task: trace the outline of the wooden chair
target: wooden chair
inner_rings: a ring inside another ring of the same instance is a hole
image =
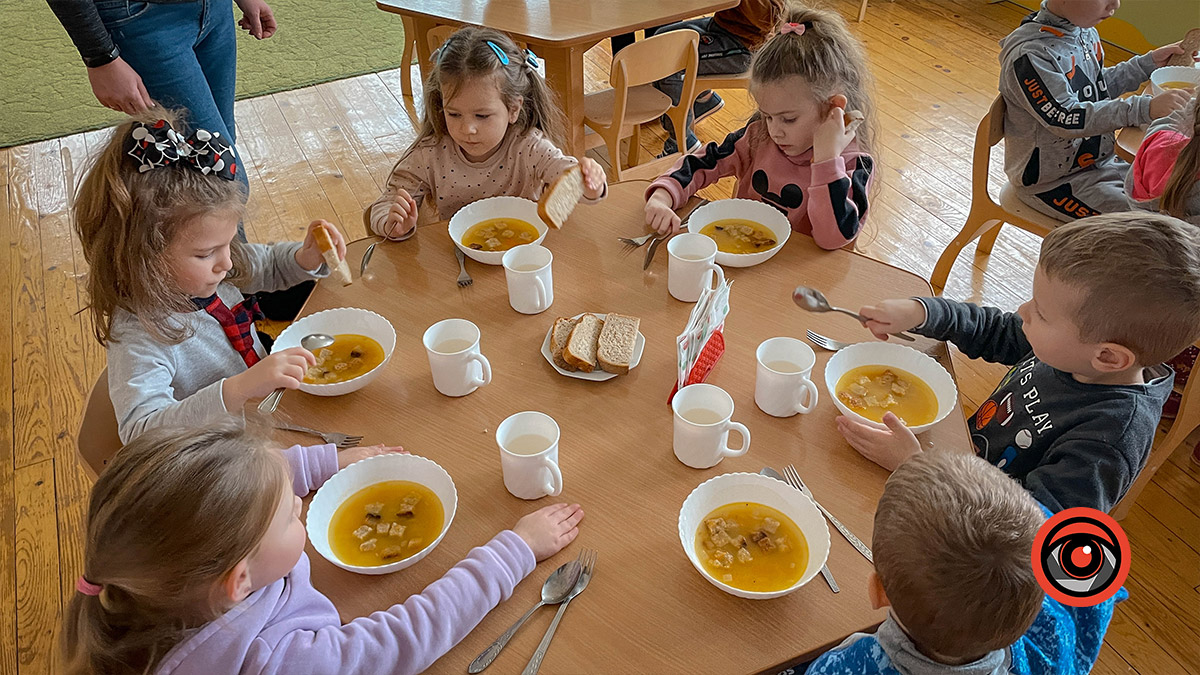
[[[1008,181],[1001,189],[999,203],[993,200],[988,191],[988,183],[991,149],[1004,138],[1005,103],[1002,97],[997,97],[989,111],[980,122],[976,134],[973,152],[971,207],[964,227],[942,253],[935,265],[930,281],[935,292],[940,293],[944,288],[953,264],[963,248],[976,238],[980,239],[976,251],[977,255],[989,255],[1001,230],[1002,224],[1006,222],[1039,236],[1043,237],[1061,223],[1023,204]]]
[[[76,436],[76,446],[81,465],[93,481],[120,449],[122,445],[119,435],[115,411],[109,396],[107,369],[103,369],[86,399],[83,415]]]
[[[663,33],[637,42],[621,50],[613,60],[610,78],[611,88],[586,95],[584,103],[584,124],[596,133],[584,138],[587,149],[607,144],[615,181],[622,180],[620,141],[629,136],[628,164],[632,167],[637,164],[640,141],[640,125],[657,119],[665,113],[673,121],[678,148],[686,148],[686,119],[696,94],[698,59],[698,32],[682,30]],[[684,84],[679,104],[672,105],[670,97],[653,87],[651,83],[684,70]],[[673,160],[680,152],[668,157]]]
[[[1123,519],[1128,513],[1144,488],[1153,478],[1157,471],[1181,445],[1185,443],[1191,433],[1200,427],[1200,371],[1193,370],[1181,393],[1182,397],[1177,415],[1162,439],[1152,447],[1151,452],[1146,464],[1123,498],[1111,511],[1111,515],[1118,520]],[[1196,344],[1200,346],[1200,340]]]
[[[697,77],[697,90],[701,92],[708,90],[739,89],[748,89],[750,81],[750,74],[748,70],[746,72],[735,74],[725,74],[701,75]]]

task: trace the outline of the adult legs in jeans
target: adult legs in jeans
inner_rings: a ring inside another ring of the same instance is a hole
[[[150,3],[130,18],[126,9],[101,10],[101,16],[126,60],[141,77],[149,95],[165,107],[186,109],[188,126],[218,132],[232,144],[236,139],[233,110],[236,58],[235,27],[231,4],[214,0],[200,0],[196,2],[172,4]],[[235,175],[248,195],[247,172],[238,155],[239,170]],[[246,239],[239,223],[239,238]]]
[[[711,16],[661,27],[656,33],[685,29],[694,30],[700,34],[699,49],[698,75],[727,74],[737,74],[747,71],[751,60],[751,52],[739,39],[714,24]],[[670,97],[673,103],[678,104],[683,88],[683,72],[681,71],[655,83],[655,87]],[[669,154],[678,150],[673,125],[665,114],[662,118],[662,124],[669,137],[664,144],[664,154]],[[698,141],[693,132],[693,114],[689,110],[686,133],[687,148],[693,147]]]

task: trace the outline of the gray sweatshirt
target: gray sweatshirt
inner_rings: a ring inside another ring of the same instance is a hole
[[[108,348],[109,389],[122,442],[127,443],[147,429],[167,425],[200,425],[228,414],[223,401],[222,388],[225,378],[246,371],[246,365],[239,353],[233,348],[218,321],[203,310],[174,314],[170,320],[177,321],[188,330],[188,337],[178,344],[167,344],[152,337],[133,314],[120,310],[114,315],[111,341]],[[301,245],[298,241],[270,244],[246,244],[249,280],[241,289],[229,283],[221,283],[216,293],[230,309],[244,299],[243,292],[250,293],[285,289],[307,280],[328,275],[324,265],[315,272],[304,271],[294,258]],[[265,356],[265,351],[255,334],[255,350]]]
[[[1048,10],[1044,2],[1041,10],[1028,16],[1015,31],[1002,40],[1000,91],[1007,105],[1005,120],[1005,170],[1014,187],[1027,194],[1039,193],[1061,184],[1063,180],[1113,156],[1116,129],[1150,123],[1150,96],[1142,95],[1121,99],[1115,98],[1138,88],[1156,68],[1151,54],[1145,54],[1109,68],[1103,68],[1103,48],[1096,28],[1081,28]]]
[[[1108,512],[1126,492],[1148,458],[1162,408],[1173,387],[1173,373],[1164,364],[1146,369],[1143,385],[1104,385],[1079,382],[1070,374],[1039,361],[1025,337],[1021,317],[994,309],[936,298],[919,298],[927,311],[927,321],[914,332],[953,343],[967,356],[1013,367],[968,423],[976,453],[1019,481],[1037,500],[1054,512],[1080,506]]]

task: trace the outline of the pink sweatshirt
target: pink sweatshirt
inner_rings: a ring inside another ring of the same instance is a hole
[[[1133,207],[1155,212],[1161,211],[1161,197],[1174,170],[1179,155],[1191,140],[1199,98],[1194,97],[1186,106],[1166,117],[1155,120],[1150,125],[1125,181],[1126,193]],[[1184,204],[1184,220],[1195,225],[1200,225],[1200,172],[1195,178]]]
[[[342,625],[335,605],[311,585],[309,560],[305,554],[287,576],[257,591],[217,619],[201,627],[167,654],[155,670],[156,675],[214,675],[219,673],[301,675],[309,674],[380,675],[420,673],[463,639],[495,605],[509,597],[517,583],[535,569],[536,561],[527,544],[512,531],[503,531],[484,546],[476,548],[438,580],[404,602]],[[295,446],[285,451],[292,467],[294,488],[301,495],[317,487],[337,471],[336,451],[331,444],[306,448]]]
[[[840,248],[857,237],[868,210],[868,189],[873,176],[874,162],[871,156],[858,150],[856,142],[852,142],[840,157],[813,165],[811,151],[790,158],[768,137],[763,121],[752,121],[745,127],[728,135],[721,144],[710,142],[699,152],[682,157],[671,170],[654,181],[646,191],[647,199],[655,189],[664,188],[671,194],[673,208],[679,209],[699,190],[727,176],[736,176],[738,180],[736,197],[766,202],[777,208],[787,216],[794,230],[811,236],[824,249]]]

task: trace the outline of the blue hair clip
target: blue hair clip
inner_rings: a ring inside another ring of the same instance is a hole
[[[485,42],[493,51],[502,64],[506,66],[509,65],[510,61],[508,56],[505,51],[492,41],[489,40]]]
[[[530,49],[526,49],[525,52],[526,60],[530,67],[537,70],[539,63],[537,56]]]

